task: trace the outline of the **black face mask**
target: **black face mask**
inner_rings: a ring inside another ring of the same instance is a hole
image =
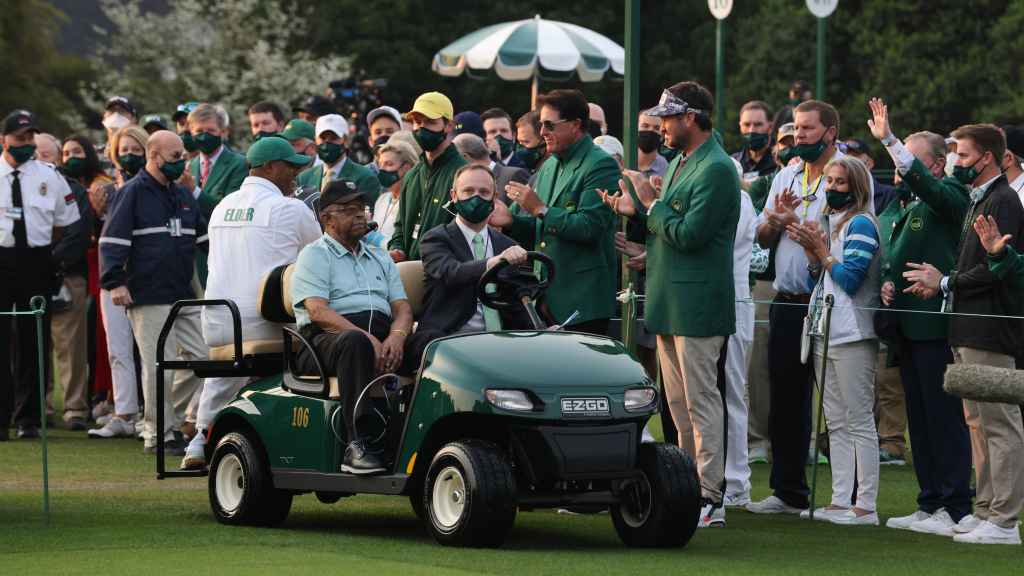
[[[650,153],[656,151],[662,143],[661,133],[650,130],[642,130],[638,132],[638,147],[643,153]]]

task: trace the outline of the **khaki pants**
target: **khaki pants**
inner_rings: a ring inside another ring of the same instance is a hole
[[[51,338],[54,360],[59,378],[59,383],[64,395],[64,420],[68,421],[72,418],[88,418],[90,414],[88,402],[88,380],[86,318],[87,287],[85,278],[80,276],[68,276],[64,281],[72,296],[72,305],[70,309],[53,315],[51,319]],[[47,405],[50,405],[48,389]],[[47,383],[52,387],[52,381]]]
[[[1024,424],[1019,406],[1007,404],[979,402],[964,399],[964,412],[971,439],[972,457],[976,478],[975,516],[1004,528],[1016,528],[1024,500]],[[964,347],[954,348],[954,356],[957,363],[979,364],[1014,369],[1015,363],[1013,356]]]
[[[721,336],[702,338],[685,337],[659,334],[657,338],[657,349],[662,371],[664,388],[672,418],[678,431],[679,445],[696,459],[703,497],[719,502],[723,501],[723,489],[725,470],[724,417],[723,399],[718,387],[717,363],[725,338]]]
[[[769,302],[774,299],[775,292],[770,281],[757,281],[752,294],[755,310],[754,338],[751,348],[747,382],[748,412],[748,441],[750,449],[760,448],[765,450],[769,449],[770,427],[770,398],[769,353],[768,345],[770,332],[768,323],[770,304],[761,302]]]
[[[143,394],[145,407],[143,435],[146,445],[153,445],[156,441],[156,372],[155,368],[157,343],[161,329],[169,314],[171,305],[143,305],[129,308],[128,313],[135,339],[138,346],[142,363]],[[200,312],[198,308],[186,308],[181,310],[165,343],[164,358],[169,360],[180,359],[201,359],[207,357],[208,351],[200,332]],[[165,434],[180,427],[185,420],[186,409],[202,382],[191,371],[176,371],[169,392],[164,395]]]
[[[890,454],[903,458],[906,447],[905,433],[907,426],[907,417],[905,397],[898,367],[886,368],[887,351],[880,351],[878,355],[876,377],[875,400],[875,417],[877,425],[879,448],[887,450]]]

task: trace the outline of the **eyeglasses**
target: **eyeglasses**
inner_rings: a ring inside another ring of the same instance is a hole
[[[554,131],[556,126],[569,121],[568,119],[560,119],[562,120],[552,121],[548,120],[540,122],[541,130],[550,132]]]

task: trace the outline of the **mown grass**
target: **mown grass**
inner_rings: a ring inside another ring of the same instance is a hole
[[[516,574],[752,574],[1021,574],[1024,551],[1017,547],[982,547],[956,544],[944,538],[871,527],[840,527],[785,517],[761,517],[740,511],[728,512],[728,528],[700,531],[683,550],[635,550],[622,547],[607,515],[565,516],[549,511],[521,512],[506,545],[500,550],[462,550],[439,547],[424,532],[404,497],[355,496],[327,506],[309,495],[297,498],[287,522],[278,529],[233,528],[216,523],[209,512],[205,479],[155,481],[153,457],[141,454],[141,443],[132,440],[88,441],[83,433],[51,432],[50,452],[51,524],[45,525],[42,512],[40,442],[14,440],[0,444],[0,574],[131,574],[135,575],[268,574]],[[885,517],[912,512],[917,487],[911,467],[883,467],[879,511]],[[754,466],[754,498],[767,496],[767,465]],[[827,498],[829,477],[826,467],[820,467],[820,502]]]

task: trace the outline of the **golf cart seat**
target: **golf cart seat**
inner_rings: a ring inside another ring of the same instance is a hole
[[[292,303],[283,296],[289,291],[285,287],[290,284],[294,263],[270,271],[261,280],[257,297],[257,309],[261,316],[268,321],[283,324],[289,324],[294,322]],[[277,357],[284,351],[284,337],[272,339],[242,340],[242,355],[245,357],[273,355]],[[223,361],[232,361],[235,357],[234,343],[210,348],[209,353],[210,360]]]
[[[283,331],[284,339],[282,343],[282,351],[288,346],[292,346],[285,354],[285,363],[284,386],[295,391],[335,399],[340,398],[341,387],[337,377],[330,375],[329,371],[325,371],[311,343],[304,338],[295,328],[286,326]],[[415,319],[423,310],[425,289],[423,262],[417,260],[398,263],[397,267]],[[302,374],[296,365],[296,353],[300,347],[308,349],[316,360],[319,374]],[[291,304],[291,285],[290,278],[291,268],[285,272],[282,284],[282,296],[286,303],[289,313],[293,312]],[[411,379],[400,378],[403,384],[411,383]]]

